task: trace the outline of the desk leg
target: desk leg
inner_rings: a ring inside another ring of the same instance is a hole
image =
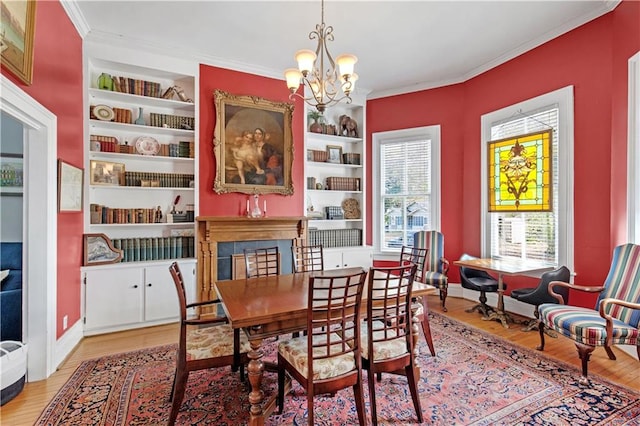
[[[250,360],[248,366],[248,375],[251,386],[251,391],[249,395],[249,401],[251,405],[250,410],[250,420],[249,425],[254,426],[264,426],[264,414],[262,408],[262,402],[264,398],[264,393],[261,387],[264,370],[264,364],[262,360],[264,353],[261,347],[262,343],[262,339],[256,339],[254,340],[250,340],[251,350],[248,354]]]
[[[514,322],[513,318],[509,314],[505,312],[504,307],[504,287],[502,274],[498,274],[498,302],[497,307],[495,311],[490,313],[489,316],[481,318],[484,320],[492,320],[496,319],[500,321],[504,328],[509,328],[508,321]]]

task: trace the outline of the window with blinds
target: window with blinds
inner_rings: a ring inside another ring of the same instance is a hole
[[[432,143],[431,139],[419,138],[410,140],[394,141],[381,141],[379,148],[379,209],[382,220],[378,222],[382,250],[392,250],[397,249],[404,245],[412,245],[413,234],[420,230],[433,228],[432,205],[432,183],[431,179]]]
[[[514,258],[550,262],[555,264],[559,263],[558,255],[559,187],[558,153],[561,142],[559,138],[559,109],[557,104],[534,111],[524,112],[505,120],[491,124],[491,140],[498,140],[510,137],[549,129],[553,130],[552,141],[552,212],[526,212],[508,213],[498,212],[488,213],[490,220],[489,232],[491,257],[502,258]]]

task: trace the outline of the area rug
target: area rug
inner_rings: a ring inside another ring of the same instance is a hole
[[[536,351],[518,347],[506,341],[436,313],[430,313],[430,322],[437,355],[433,358],[421,337],[418,363],[421,369],[419,388],[425,424],[442,425],[640,425],[640,393],[609,382],[601,377],[592,376],[589,388],[578,384],[579,370],[576,366],[556,362]],[[83,362],[42,413],[35,425],[165,425],[170,411],[169,397],[175,366],[175,344],[140,351],[124,353]],[[238,375],[227,367],[191,373],[184,399],[176,425],[242,425],[248,423],[248,382],[242,383]],[[383,380],[376,384],[379,425],[404,425],[417,423],[405,377],[383,375]],[[316,397],[314,408],[316,425],[353,425],[358,423],[351,388],[339,392],[334,396]],[[284,414],[268,417],[266,425],[307,425],[306,397],[303,389],[294,382],[292,391],[286,396]],[[267,396],[276,392],[277,380],[275,373],[266,373],[263,385]],[[265,345],[267,359],[275,360],[276,341]],[[365,402],[369,420],[371,408],[365,383]]]

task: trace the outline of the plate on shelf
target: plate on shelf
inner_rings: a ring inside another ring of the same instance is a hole
[[[155,155],[159,152],[160,148],[160,144],[155,138],[147,136],[142,136],[137,139],[135,143],[135,147],[138,153],[144,155]]]
[[[113,109],[108,106],[104,105],[97,105],[93,108],[93,112],[96,118],[103,121],[112,121],[115,116]]]

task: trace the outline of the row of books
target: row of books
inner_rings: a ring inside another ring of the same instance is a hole
[[[111,240],[115,248],[121,249],[123,253],[122,262],[130,262],[172,259],[191,258],[195,257],[194,241],[194,237],[184,236],[173,236],[169,237],[126,238],[116,238]]]
[[[180,116],[168,114],[150,113],[150,121],[149,125],[156,127],[167,127],[171,128],[180,129],[193,130],[195,127],[195,118],[186,116]]]
[[[162,212],[159,206],[156,208],[111,208],[95,203],[90,203],[90,224],[124,224],[147,223],[158,223],[162,222]]]
[[[188,188],[192,186],[192,182],[194,182],[194,174],[163,173],[153,172],[125,172],[125,186],[149,186],[175,188]]]
[[[362,229],[333,229],[325,230],[309,229],[308,234],[309,245],[321,245],[325,248],[342,247],[357,246],[362,245]]]
[[[160,85],[160,83],[137,79],[117,76],[113,76],[113,89],[118,92],[138,95],[158,98],[162,96]]]
[[[326,188],[329,190],[354,191],[360,191],[360,178],[340,177],[326,177]]]

